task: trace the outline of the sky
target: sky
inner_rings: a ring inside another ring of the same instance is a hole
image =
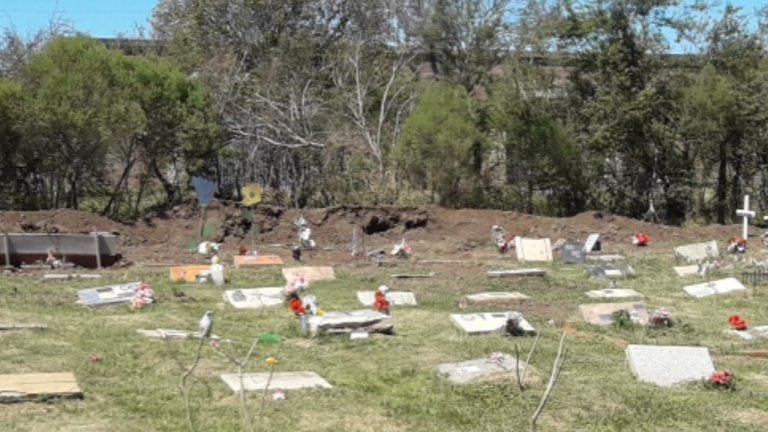
[[[12,27],[22,35],[29,35],[45,27],[54,16],[68,21],[76,30],[96,37],[137,36],[136,27],[143,27],[147,35],[151,27],[149,23],[152,11],[158,0],[0,0],[0,29]],[[731,4],[742,7],[745,14],[752,14],[754,9],[766,4],[768,0],[730,0]]]

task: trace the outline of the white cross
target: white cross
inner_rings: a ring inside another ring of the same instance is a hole
[[[743,225],[742,238],[746,240],[748,235],[748,230],[749,218],[754,218],[757,212],[749,210],[749,195],[744,195],[744,205],[743,209],[737,209],[736,215],[743,218]]]

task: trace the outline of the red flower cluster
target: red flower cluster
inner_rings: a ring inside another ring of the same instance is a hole
[[[739,331],[747,330],[748,326],[746,320],[742,319],[739,315],[733,315],[729,317],[729,322],[731,326],[734,330],[741,330]]]
[[[239,255],[248,255],[248,251],[249,252],[247,248],[243,246],[240,246],[239,251]]]
[[[307,314],[306,313],[306,311],[302,301],[298,298],[293,298],[290,302],[290,307],[293,312],[298,316]]]
[[[90,354],[88,357],[89,361],[94,362],[100,362],[103,360],[103,356],[99,354],[93,353],[95,354]]]
[[[713,373],[710,378],[711,383],[716,386],[728,388],[732,386],[733,382],[734,374],[727,370],[721,370]]]

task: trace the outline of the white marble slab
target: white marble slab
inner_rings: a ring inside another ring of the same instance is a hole
[[[524,317],[517,312],[508,311],[510,312],[494,312],[482,313],[460,314],[451,314],[450,319],[457,327],[469,335],[493,333],[502,330],[506,326],[508,319],[519,314],[520,323],[520,327],[527,333],[535,334],[536,330]]]
[[[591,298],[622,298],[643,297],[641,294],[634,290],[630,289],[614,288],[605,289],[589,291],[585,294]]]
[[[674,346],[630,345],[625,349],[631,371],[640,381],[655,384],[662,387],[671,387],[688,382],[708,379],[715,371],[708,349],[704,347]]]
[[[268,389],[277,390],[293,390],[313,388],[330,389],[334,387],[320,376],[313,372],[275,372],[272,376]],[[221,378],[225,383],[233,392],[238,393],[243,389],[246,391],[263,391],[269,382],[270,373],[266,372],[264,373],[249,373],[243,375],[242,386],[238,374],[222,374]]]
[[[553,260],[550,238],[540,239],[527,238],[518,236],[515,239],[515,249],[518,261],[533,261],[552,262]]]
[[[706,242],[691,244],[675,247],[674,252],[675,256],[684,259],[689,262],[695,262],[708,259],[719,258],[719,249],[716,241],[713,240]]]
[[[252,288],[229,290],[224,292],[224,299],[237,309],[256,309],[281,305],[284,304],[283,287],[267,287],[263,288]]]
[[[488,271],[487,274],[490,277],[511,277],[534,276],[544,276],[547,270],[535,268],[527,268],[525,269],[516,269],[498,270]]]
[[[694,297],[701,298],[716,295],[721,295],[741,291],[745,291],[748,289],[735,278],[732,277],[693,285],[686,286],[683,288],[685,292]]]

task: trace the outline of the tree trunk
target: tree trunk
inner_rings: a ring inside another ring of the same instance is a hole
[[[719,145],[719,161],[718,176],[716,194],[717,222],[724,225],[726,221],[727,203],[727,145],[726,140],[722,139]]]

